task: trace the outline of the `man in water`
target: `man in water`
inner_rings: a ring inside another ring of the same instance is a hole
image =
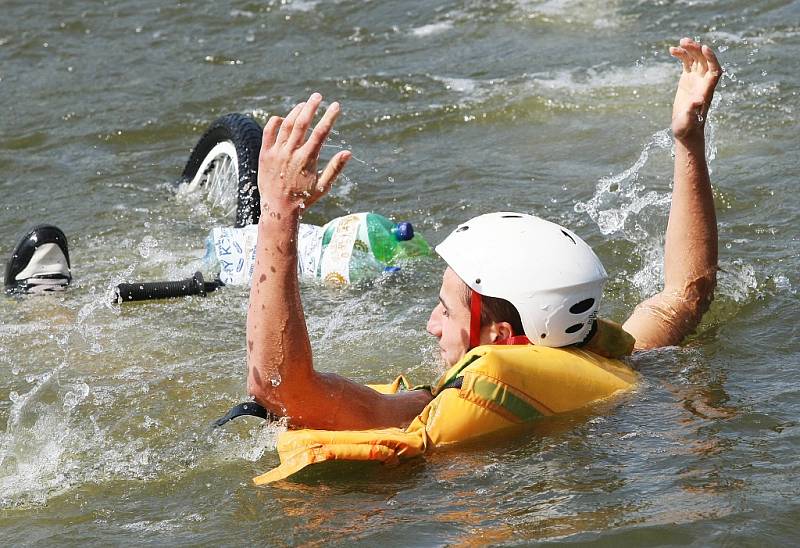
[[[300,213],[327,193],[351,156],[349,151],[338,152],[318,175],[318,155],[339,113],[339,103],[333,102],[309,135],[308,130],[323,97],[316,93],[303,103],[297,104],[285,118],[271,117],[264,129],[258,177],[262,211],[259,224],[258,247],[247,322],[248,390],[260,404],[277,414],[288,417],[292,426],[331,430],[362,429],[407,425],[431,401],[431,394],[423,389],[386,395],[341,376],[315,371],[300,296],[297,275],[297,235]],[[717,267],[717,235],[715,213],[705,154],[704,124],[721,68],[712,50],[685,37],[669,52],[684,64],[674,101],[671,126],[675,141],[674,187],[664,250],[665,290],[639,304],[622,327],[635,338],[635,347],[640,350],[678,344],[696,327],[712,299]],[[493,269],[512,272],[522,264],[536,264],[543,268],[566,267],[583,285],[573,285],[576,311],[590,312],[589,321],[555,332],[546,320],[544,332],[530,332],[525,326],[535,325],[536,308],[547,311],[548,303],[525,302],[523,308],[516,287],[507,287],[508,298],[498,294],[481,296],[481,289],[489,283],[479,278],[464,279],[467,268],[456,264],[464,253],[448,253],[444,243],[437,249],[447,262],[437,305],[432,312],[426,328],[438,338],[443,360],[453,366],[474,345],[496,343],[522,334],[541,345],[562,346],[583,340],[565,334],[585,336],[600,300],[580,296],[581,287],[602,287],[605,273],[584,249],[573,264],[559,264],[557,256],[535,254],[537,241],[519,241],[514,254],[496,259]],[[492,239],[473,239],[472,253],[480,257],[492,257]],[[491,219],[507,217],[533,224],[546,222],[524,215],[496,214]],[[483,222],[480,217],[462,225],[446,242],[459,232]],[[584,243],[565,229],[562,235],[576,246]],[[478,315],[470,310],[476,300],[487,303]],[[522,273],[509,278],[524,283]]]

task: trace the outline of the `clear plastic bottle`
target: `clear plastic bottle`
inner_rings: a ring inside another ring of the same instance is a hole
[[[413,225],[406,221],[396,223],[381,215],[373,213],[358,213],[334,219],[324,226],[325,232],[322,241],[323,254],[335,234],[344,231],[355,236],[352,245],[357,249],[371,254],[378,262],[388,265],[394,265],[399,259],[431,255],[431,248],[422,237],[414,233]]]
[[[204,274],[219,278],[225,285],[249,285],[254,271],[258,228],[256,224],[240,228],[228,227],[213,228],[206,239],[206,251],[202,260]],[[323,232],[322,227],[308,224],[300,224],[298,231],[298,272],[301,277],[314,277],[316,274]]]
[[[300,223],[298,238],[298,274],[302,277],[321,279],[337,286],[376,278],[384,273],[399,270],[395,263],[401,259],[430,254],[432,250],[422,237],[414,234],[413,226],[407,222],[394,223],[385,217],[371,213],[359,213],[334,219],[323,227]],[[250,283],[255,263],[257,224],[241,228],[226,227],[213,229],[206,240],[206,253],[203,261],[205,270],[213,276],[219,271],[219,279],[227,285],[245,285]]]
[[[359,283],[368,280],[373,280],[378,278],[385,273],[389,273],[399,271],[399,267],[385,265],[379,262],[369,253],[361,251],[354,248],[348,262],[348,269],[346,278],[337,272],[328,272],[325,276],[323,281],[332,285],[343,285],[347,283]]]
[[[257,224],[241,228],[227,227],[213,228],[206,239],[205,254],[202,260],[205,273],[219,278],[226,285],[248,285],[252,277],[257,235]]]

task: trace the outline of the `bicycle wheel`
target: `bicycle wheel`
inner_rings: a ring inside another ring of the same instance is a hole
[[[228,218],[233,219],[235,227],[241,227],[257,222],[260,213],[257,180],[258,159],[262,136],[262,128],[253,118],[239,113],[231,113],[219,118],[212,123],[195,146],[190,155],[181,177],[182,191],[191,194],[198,192],[215,208]]]

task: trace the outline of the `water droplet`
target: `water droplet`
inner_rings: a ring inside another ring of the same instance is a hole
[[[158,241],[152,236],[149,235],[144,237],[138,246],[138,250],[140,254],[143,258],[149,258],[152,249],[158,246]]]

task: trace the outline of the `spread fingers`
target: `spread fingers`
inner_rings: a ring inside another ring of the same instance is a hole
[[[698,67],[703,73],[708,70],[707,59],[702,55],[700,44],[688,38],[685,38],[680,41],[680,45],[691,57],[694,62],[697,63]]]
[[[262,139],[262,149],[266,150],[272,147],[275,143],[280,125],[283,120],[283,117],[273,116],[269,118],[269,119],[263,130]]]
[[[670,47],[669,51],[672,56],[678,58],[682,62],[683,66],[685,72],[691,72],[692,62],[691,56],[681,47]]]
[[[283,121],[276,139],[276,144],[281,145],[285,144],[291,135],[296,119],[302,109],[305,105],[305,103],[298,103],[289,113]]]
[[[328,163],[319,178],[317,184],[317,189],[320,194],[324,194],[328,192],[338,176],[342,171],[353,154],[349,151],[341,151],[335,155]]]
[[[286,144],[291,150],[296,149],[301,146],[309,127],[323,97],[318,93],[313,93],[298,114],[291,132]]]
[[[722,74],[722,70],[718,60],[713,50],[709,46],[703,45],[701,51],[707,63],[708,69],[711,72],[717,77],[718,77]]]
[[[335,122],[340,112],[340,107],[338,102],[333,102],[327,109],[325,113],[315,127],[305,146],[308,148],[308,155],[311,157],[317,157]]]

